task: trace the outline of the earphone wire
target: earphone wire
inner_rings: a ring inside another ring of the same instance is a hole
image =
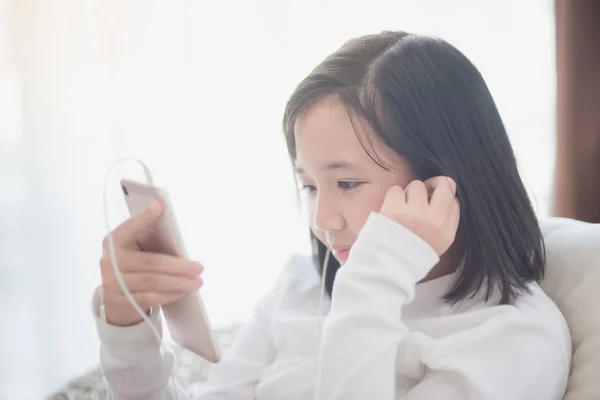
[[[320,293],[320,298],[319,305],[318,314],[320,321],[320,331],[322,334],[322,326],[324,317],[322,308],[325,294],[326,290],[325,288],[328,264],[329,264],[329,259],[331,252],[328,248],[325,256],[322,268],[322,275]]]
[[[315,399],[316,397],[316,390],[320,367],[320,345],[322,337],[322,333],[323,321],[325,317],[323,314],[323,305],[325,293],[326,274],[329,262],[330,250],[328,249],[325,256],[324,262],[321,269],[322,273],[320,284],[320,297],[318,309],[317,313],[318,323],[317,325],[319,330],[318,335],[319,341],[319,345],[317,349],[316,364],[316,368],[317,378],[315,381]],[[279,386],[280,382],[277,382],[276,387],[276,399],[279,400],[280,396]],[[281,372],[277,376],[278,381],[282,374]]]
[[[118,283],[125,296],[142,319],[150,328],[160,347],[165,353],[169,353],[173,358],[173,369],[170,374],[170,378],[175,395],[177,400],[179,399],[176,385],[173,378],[175,367],[175,356],[172,350],[168,349],[164,344],[161,335],[154,324],[143,309],[139,305],[127,287],[122,275],[117,261],[115,244],[109,219],[108,206],[109,201],[108,198],[109,184],[112,172],[115,167],[121,163],[129,161],[135,161],[142,167],[148,185],[153,185],[153,180],[151,172],[145,163],[137,158],[129,157],[116,159],[109,167],[105,179],[103,204],[105,225],[107,232],[109,254],[112,266]],[[168,385],[163,392],[158,394],[157,399],[163,398],[167,390]],[[107,390],[108,395],[112,398],[112,393],[108,387]]]
[[[318,335],[319,341],[319,345],[317,350],[316,367],[317,376],[315,382],[315,399],[317,394],[316,391],[319,385],[319,380],[321,365],[320,367],[321,359],[321,346],[323,331],[323,325],[326,315],[323,315],[323,304],[325,296],[326,288],[326,283],[327,271],[329,264],[329,260],[331,252],[328,248],[327,250],[321,270],[322,272],[320,291],[320,297],[318,311],[318,326],[319,330]]]

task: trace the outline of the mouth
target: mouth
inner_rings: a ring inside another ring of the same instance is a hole
[[[334,257],[339,261],[344,263],[347,259],[349,255],[351,248],[351,246],[331,246],[330,248]]]

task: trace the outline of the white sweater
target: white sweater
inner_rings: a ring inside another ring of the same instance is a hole
[[[204,393],[196,399],[294,399],[349,400],[388,399],[433,400],[529,399],[550,400],[561,399],[565,390],[570,366],[571,344],[568,327],[559,310],[535,283],[530,286],[532,294],[520,298],[514,306],[493,306],[474,299],[452,307],[439,299],[449,287],[456,274],[417,284],[439,260],[434,251],[412,232],[378,214],[372,213],[353,247],[351,257],[338,272],[332,300],[325,299],[326,317],[319,319],[320,279],[309,257],[297,257],[292,260],[273,289],[258,305],[239,338],[220,363],[212,367]],[[150,329],[142,323],[131,327],[109,326],[99,315],[101,292],[97,291],[94,297],[94,307],[101,344],[101,365],[115,399],[151,399],[167,388],[165,399],[185,398],[183,389],[172,387],[170,376],[174,361],[167,353],[162,355]],[[160,313],[155,313],[152,318],[160,326]]]

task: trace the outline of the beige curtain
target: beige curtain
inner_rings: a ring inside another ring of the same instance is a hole
[[[573,218],[596,223],[600,222],[600,1],[592,0],[556,0],[556,34],[557,76],[558,80],[557,93],[557,153],[554,188],[554,215]]]

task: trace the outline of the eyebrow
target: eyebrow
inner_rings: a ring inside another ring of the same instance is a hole
[[[331,162],[333,163],[329,163],[322,167],[323,170],[331,171],[334,170],[349,170],[356,169],[356,165],[344,162]],[[304,174],[305,170],[301,167],[296,165],[295,170],[297,174]]]

